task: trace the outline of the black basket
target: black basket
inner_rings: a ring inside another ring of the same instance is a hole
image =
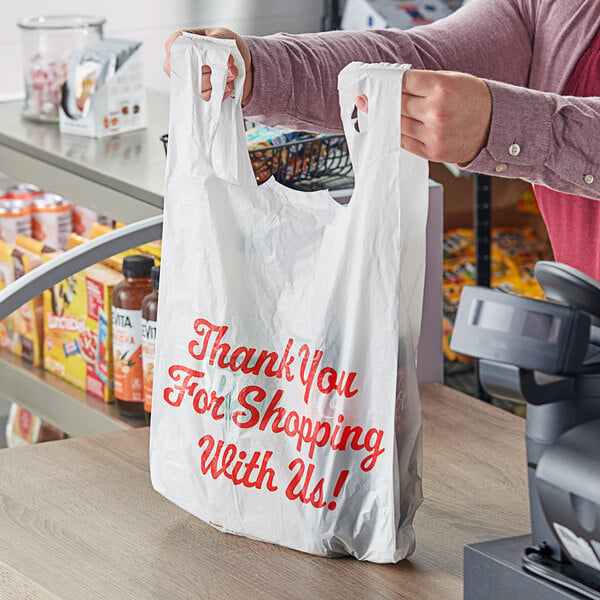
[[[341,135],[333,135],[308,138],[249,150],[249,154],[255,174],[256,179],[259,184],[272,177],[286,186],[303,191],[313,191],[323,189],[330,190],[352,188],[354,184],[353,175],[346,138]],[[168,134],[161,137],[166,153],[168,142]]]

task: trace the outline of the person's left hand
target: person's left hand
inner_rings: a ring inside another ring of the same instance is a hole
[[[252,58],[247,44],[243,37],[231,30],[223,28],[199,28],[195,29],[180,30],[171,34],[165,43],[165,57],[163,65],[163,70],[170,77],[170,66],[171,48],[175,40],[186,31],[193,34],[222,39],[230,39],[235,40],[245,65],[246,77],[245,75],[242,103],[244,107],[251,99],[253,81]],[[238,70],[234,63],[233,56],[230,55],[228,62],[228,73],[223,98],[224,99],[232,94],[234,87],[234,81],[238,75]],[[212,71],[209,65],[202,65],[202,88],[201,93],[204,100],[210,100],[212,91],[211,76]]]
[[[417,70],[411,69],[404,74],[401,115],[401,146],[407,150],[432,161],[465,164],[471,162],[487,143],[491,118],[491,96],[487,85],[483,80],[468,74],[452,72]],[[356,104],[360,110],[368,111],[368,99],[364,96],[358,96]]]

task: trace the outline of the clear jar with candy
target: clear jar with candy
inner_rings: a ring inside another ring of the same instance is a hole
[[[26,96],[22,112],[25,117],[36,120],[49,121],[57,121],[62,94],[62,87],[66,79],[68,58],[71,52],[101,40],[103,35],[103,26],[105,22],[103,18],[88,16],[72,16],[42,16],[25,19],[19,22],[23,37],[25,90]]]

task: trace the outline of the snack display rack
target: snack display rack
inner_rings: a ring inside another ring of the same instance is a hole
[[[167,127],[168,113],[168,95],[150,91],[146,94],[150,119],[148,129],[100,140],[70,136],[61,136],[55,125],[36,123],[20,119],[21,101],[0,103],[0,171],[13,178],[30,182],[59,194],[89,208],[125,223],[131,223],[162,215],[165,159],[164,152],[157,140]],[[116,407],[80,390],[40,368],[35,368],[6,351],[0,350],[0,378],[3,398],[19,404],[71,436],[77,436],[121,430],[145,424],[145,420],[120,417]]]

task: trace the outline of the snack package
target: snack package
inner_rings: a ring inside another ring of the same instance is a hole
[[[112,227],[114,223],[113,220],[103,215],[99,214],[95,211],[86,207],[73,203],[72,206],[73,233],[87,238],[94,223],[100,223],[107,226]]]
[[[42,356],[42,298],[39,296],[26,303],[4,320],[0,322],[0,346],[29,362],[34,366],[40,365]],[[15,246],[0,240],[0,290],[42,263],[41,256],[21,246]],[[26,245],[30,239],[20,235],[16,237],[22,244]],[[30,241],[36,244],[36,239]]]
[[[37,416],[17,404],[13,403],[10,408],[6,428],[6,441],[9,448],[24,446],[37,443],[65,439],[69,436],[50,424],[44,422]]]
[[[83,390],[108,402],[113,401],[113,368],[111,347],[112,331],[112,289],[123,278],[120,274],[102,265],[94,265],[68,278],[44,292],[44,368]]]
[[[458,229],[452,230],[444,234],[443,245],[443,258],[446,259],[467,255],[469,256],[474,255],[475,251],[473,239],[473,229],[468,229],[460,228]]]
[[[517,209],[522,212],[526,213],[539,215],[541,214],[537,202],[534,191],[532,186],[530,186],[521,194],[518,200]]]
[[[517,264],[538,259],[538,241],[531,227],[498,227],[492,229],[492,244],[498,249],[507,257],[513,260]]]
[[[116,39],[105,39],[74,52],[69,57],[66,80],[59,115],[60,132],[97,138],[142,128],[146,126],[145,93],[143,83],[143,68],[140,49],[141,42]]]

